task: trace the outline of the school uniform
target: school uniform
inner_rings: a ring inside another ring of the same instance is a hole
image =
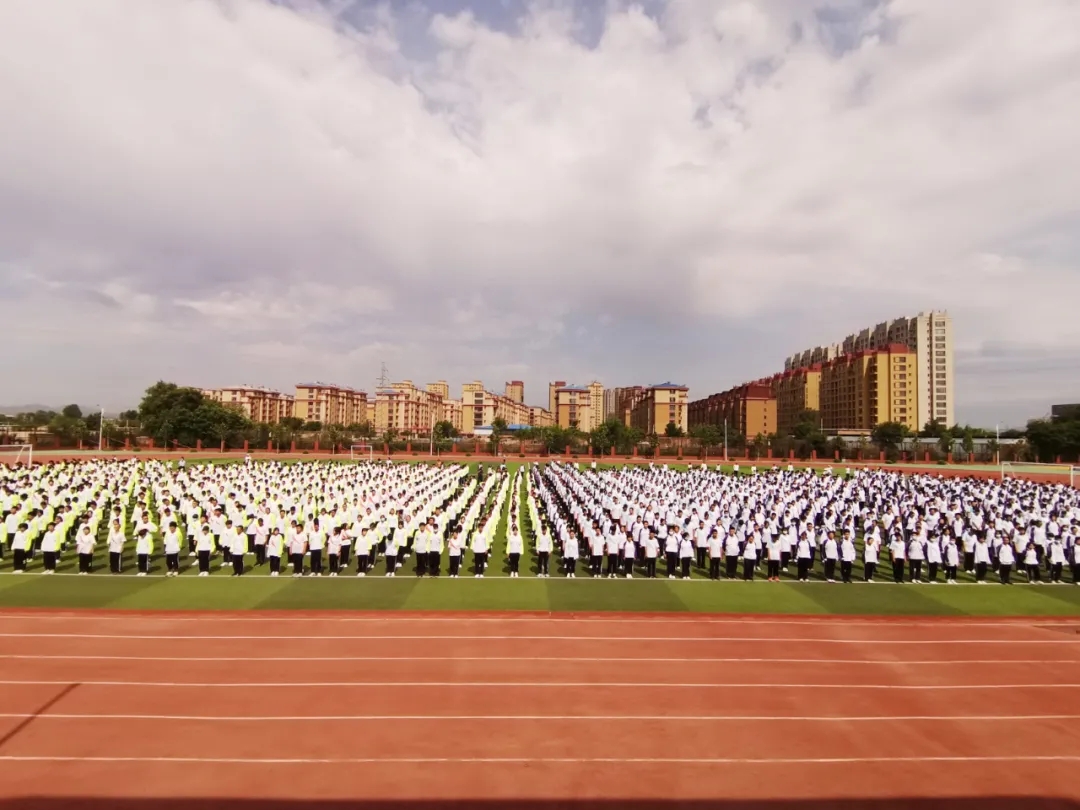
[[[167,529],[163,536],[163,549],[166,560],[166,576],[176,576],[179,572],[179,556],[183,542],[183,539],[178,529]]]
[[[724,546],[723,550],[725,563],[725,575],[727,579],[735,579],[737,575],[738,565],[742,550],[741,543],[736,535],[732,530],[724,540]]]
[[[946,577],[946,583],[955,584],[957,576],[960,558],[960,550],[954,539],[950,538],[945,545],[943,553]]]
[[[441,573],[441,560],[444,544],[444,536],[445,526],[440,527],[437,521],[434,527],[429,528],[428,547],[428,574],[433,577],[439,577]]]
[[[43,555],[44,569],[44,573],[55,573],[60,552],[62,528],[55,527],[46,531],[42,538],[40,547]]]
[[[710,535],[708,543],[709,561],[709,578],[715,580],[720,580],[723,554],[723,539],[717,533]]]
[[[490,547],[486,526],[473,534],[471,546],[473,552],[474,566],[474,577],[479,578],[483,578],[486,568],[487,558]]]
[[[288,545],[293,577],[302,577],[304,574],[304,560],[308,539],[304,530],[294,530],[289,538]]]
[[[795,549],[798,576],[798,580],[802,582],[809,581],[809,576],[812,566],[813,559],[812,557],[813,551],[812,544],[805,535],[799,539]]]
[[[79,574],[90,574],[92,570],[93,551],[96,544],[96,539],[92,531],[79,531],[76,537],[76,551],[78,555]]]
[[[984,583],[991,561],[989,545],[983,540],[978,540],[974,546],[975,574],[977,583]]]
[[[622,552],[623,566],[623,573],[626,578],[632,578],[633,574],[633,569],[636,558],[636,546],[632,537],[626,536],[623,540]]]
[[[758,560],[759,542],[755,536],[750,536],[747,539],[742,552],[743,566],[743,581],[753,581]]]
[[[577,538],[573,534],[569,534],[563,539],[562,558],[565,570],[565,574],[567,578],[576,578],[576,566],[579,553],[579,546]]]
[[[518,578],[520,559],[524,549],[524,543],[520,531],[516,530],[512,530],[507,536],[507,552],[509,563],[509,573],[511,577]]]
[[[335,577],[339,574],[339,565],[344,539],[339,530],[335,528],[330,535],[327,542],[328,563],[330,576]]]
[[[127,538],[122,528],[112,528],[108,536],[107,543],[109,552],[110,568],[110,574],[120,574],[122,563],[122,553]]]
[[[427,571],[429,543],[429,533],[427,527],[423,525],[415,534],[413,540],[413,550],[416,554],[416,576],[423,577]]]
[[[547,578],[549,575],[549,565],[550,555],[552,551],[552,538],[549,532],[546,528],[542,528],[536,538],[535,544],[537,553],[538,571],[538,576]]]
[[[690,571],[694,557],[694,546],[692,540],[687,536],[683,536],[679,542],[679,555],[681,571],[681,578],[686,579],[690,577]]]
[[[325,529],[321,527],[311,529],[307,534],[308,548],[310,553],[311,563],[311,567],[310,576],[321,576],[323,568],[322,561],[327,540]]]
[[[904,569],[906,557],[906,547],[903,539],[897,536],[890,543],[889,548],[893,571],[893,582],[901,585],[904,581]]]
[[[1011,584],[1011,572],[1015,563],[1015,552],[1010,542],[1004,542],[998,551],[998,573],[1001,584],[1007,585]]]
[[[270,575],[274,577],[279,576],[281,564],[281,558],[284,548],[284,538],[280,531],[272,531],[267,540],[266,547],[267,558],[269,563]]]
[[[450,537],[447,546],[447,551],[449,562],[449,575],[453,578],[458,578],[463,550],[463,537],[459,531],[454,531]]]
[[[200,532],[196,539],[196,552],[198,563],[199,576],[208,576],[210,568],[210,559],[215,543],[212,535],[208,528]]]
[[[856,560],[857,552],[854,540],[849,536],[845,536],[840,545],[841,569],[841,577],[843,583],[850,584],[852,575],[854,561]]]

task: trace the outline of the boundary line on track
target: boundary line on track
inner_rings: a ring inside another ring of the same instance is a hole
[[[308,682],[189,682],[78,680],[79,685],[86,687],[94,686],[132,688],[309,688],[332,687],[417,688],[423,687],[442,688],[585,688],[591,687],[643,689],[656,688],[685,689],[819,689],[929,691],[1044,689],[1080,689],[1080,683],[979,684],[917,685],[908,684],[848,683],[797,683],[631,682],[580,681],[570,682],[535,681],[529,682],[505,681],[342,681]],[[70,684],[71,680],[50,680],[0,679],[0,686],[53,686]]]
[[[929,756],[794,758],[596,758],[464,757],[430,757],[386,758],[371,757],[313,758],[248,758],[93,756],[0,755],[0,762],[96,763],[193,764],[277,765],[420,764],[571,764],[634,764],[739,765],[821,765],[933,763],[1017,763],[1080,762],[1080,755],[952,756]]]
[[[477,641],[578,641],[599,642],[610,641],[682,643],[727,643],[750,642],[878,645],[1080,645],[1080,635],[1075,638],[1015,639],[853,639],[786,637],[700,636],[567,636],[545,635],[297,635],[190,635],[186,634],[164,635],[104,634],[73,633],[0,633],[0,638],[130,640],[187,640],[206,641],[211,640],[313,641],[354,640],[377,641],[381,640],[450,641],[460,640]]]
[[[901,716],[842,716],[702,715],[343,715],[321,716],[250,716],[176,715],[36,713],[0,713],[0,719],[142,721],[220,723],[314,722],[451,721],[499,721],[522,722],[547,721],[596,721],[673,722],[813,722],[817,723],[948,722],[1045,721],[1071,721],[1080,719],[1080,715],[1071,714],[1053,715],[965,715],[945,716],[923,715]]]
[[[643,624],[745,625],[858,626],[883,627],[983,627],[1029,629],[1034,626],[1072,626],[1080,624],[1080,618],[1024,616],[1012,619],[962,620],[946,616],[931,620],[912,620],[883,614],[878,618],[857,617],[849,619],[837,614],[818,615],[808,614],[800,618],[771,618],[756,613],[738,618],[659,616],[647,613],[605,617],[552,614],[525,616],[485,616],[486,611],[468,612],[449,611],[452,615],[428,616],[413,616],[387,611],[386,615],[348,616],[296,616],[284,615],[262,616],[219,616],[216,611],[206,611],[194,616],[186,611],[177,611],[175,616],[167,610],[155,612],[152,616],[137,611],[130,614],[100,613],[92,609],[87,612],[42,613],[28,608],[25,612],[0,611],[0,620],[72,620],[138,622],[143,621],[180,622],[220,622],[265,623],[288,622],[315,623],[390,623],[429,622],[512,623]]]
[[[264,662],[282,663],[339,662],[502,662],[615,663],[713,663],[824,664],[905,666],[912,665],[985,665],[1008,664],[1027,665],[1080,664],[1080,659],[930,659],[908,660],[808,658],[699,657],[577,657],[532,655],[528,656],[249,656],[210,657],[206,656],[49,655],[15,654],[0,653],[0,660],[109,661],[168,662]]]

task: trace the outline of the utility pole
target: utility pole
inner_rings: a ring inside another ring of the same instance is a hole
[[[389,387],[391,383],[387,367],[385,362],[381,362],[380,375],[377,379],[377,386],[380,388],[385,388]]]
[[[724,422],[724,462],[726,463],[728,460],[728,439],[727,424],[727,420],[725,417]]]
[[[99,404],[99,435],[98,452],[100,453],[103,448],[103,433],[104,419],[103,408]]]

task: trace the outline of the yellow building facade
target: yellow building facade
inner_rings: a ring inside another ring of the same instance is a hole
[[[917,353],[904,345],[894,345],[842,355],[822,365],[820,384],[820,409],[823,427],[827,430],[854,430],[869,431],[883,422],[898,422],[914,431],[919,429]]]
[[[653,433],[663,436],[669,424],[673,423],[684,432],[689,429],[688,387],[667,382],[659,385],[646,387],[630,412],[630,426],[639,429],[646,434]]]
[[[306,422],[314,421],[327,425],[333,424],[346,426],[361,423],[367,420],[367,393],[349,387],[320,382],[296,384],[294,415]]]
[[[250,420],[257,423],[276,424],[285,418],[294,417],[295,400],[293,396],[272,389],[250,386],[233,386],[216,389],[203,389],[202,393],[204,397],[240,411]]]

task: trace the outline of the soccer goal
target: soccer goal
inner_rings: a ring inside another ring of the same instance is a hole
[[[364,460],[373,461],[373,445],[369,444],[354,444],[350,446],[350,458],[353,460]]]
[[[1071,486],[1076,486],[1080,481],[1080,466],[1066,463],[1014,462],[1001,462],[1001,477],[1003,481],[1006,477],[1019,478],[1034,478],[1045,479],[1055,483],[1067,483]]]
[[[0,444],[0,464],[5,464],[13,466],[24,463],[28,466],[32,466],[33,460],[33,449],[32,445],[26,444]]]

